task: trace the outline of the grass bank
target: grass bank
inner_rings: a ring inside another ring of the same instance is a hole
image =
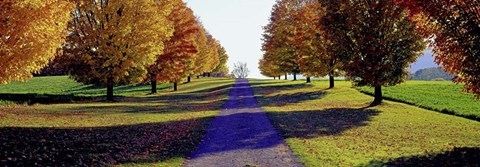
[[[96,102],[89,102],[43,105],[20,105],[0,106],[0,163],[15,166],[72,166],[76,165],[85,166],[109,165],[132,166],[180,166],[186,156],[192,152],[200,141],[206,127],[210,120],[218,114],[220,108],[227,99],[229,91],[234,81],[229,79],[196,79],[191,83],[182,86],[179,92],[163,91],[156,95],[131,95],[118,98],[119,102],[112,103]]]
[[[455,84],[450,81],[406,81],[408,82],[396,86],[386,87],[383,88],[383,96],[388,99],[405,103],[440,112],[464,117],[475,120],[480,121],[480,101],[475,99],[473,95],[462,92],[463,85],[459,84]],[[374,92],[373,88],[367,87],[360,87],[359,90],[367,94],[372,95]]]
[[[480,154],[480,123],[472,120],[422,109],[417,107],[401,103],[387,101],[382,105],[374,107],[368,107],[374,97],[363,94],[351,87],[351,82],[337,81],[335,89],[325,89],[329,86],[327,81],[315,81],[311,84],[306,84],[302,81],[256,80],[251,80],[257,99],[262,107],[268,114],[271,121],[284,138],[295,154],[299,156],[302,162],[308,166],[445,166],[478,163],[477,159]]]

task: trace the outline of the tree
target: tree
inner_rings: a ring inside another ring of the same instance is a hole
[[[248,70],[247,65],[246,63],[242,62],[238,62],[234,64],[234,67],[232,72],[232,76],[234,76],[236,78],[247,78],[250,71]]]
[[[193,67],[193,74],[198,76],[205,73],[210,72],[219,64],[218,52],[217,47],[217,41],[207,32],[206,31],[204,27],[200,24],[200,30],[198,34],[197,33],[196,41],[198,52]]]
[[[298,57],[295,53],[294,41],[295,31],[295,22],[293,17],[293,13],[298,6],[299,0],[279,0],[274,6],[271,14],[270,21],[268,25],[264,27],[263,42],[262,50],[270,56],[275,57],[269,60],[274,61],[275,65],[280,67],[285,74],[289,73],[293,74],[295,81],[296,79],[296,74],[300,73],[300,68],[296,61],[297,57]]]
[[[167,18],[173,8],[169,1],[159,1],[143,0],[137,1],[123,0],[109,1],[87,0],[75,0],[76,8],[72,14],[74,20],[69,23],[69,30],[70,34],[64,47],[65,55],[69,61],[69,72],[72,78],[80,82],[88,84],[93,84],[107,87],[107,100],[113,100],[113,86],[137,83],[143,81],[147,73],[147,68],[155,62],[156,56],[162,54],[164,49],[164,41],[168,40],[173,32],[173,27],[171,22]]]
[[[442,78],[440,79],[447,80],[451,80],[456,76],[449,74],[439,67],[433,67],[431,68],[427,68],[421,69],[417,71],[412,75],[409,76],[408,79],[415,80],[432,80]]]
[[[195,38],[200,29],[192,10],[186,6],[186,4],[181,0],[173,0],[173,10],[167,18],[173,22],[174,28],[173,36],[169,40],[165,42],[165,48],[163,54],[159,54],[155,63],[149,68],[150,80],[152,88],[151,93],[157,93],[156,86],[157,82],[170,82],[174,83],[174,89],[176,92],[178,82],[190,75],[187,66],[195,57],[198,51],[195,45]]]
[[[459,83],[465,83],[464,91],[475,94],[477,98],[480,98],[480,77],[478,77],[480,73],[480,1],[476,0],[411,0],[399,0],[397,1],[409,8],[413,17],[418,20],[417,26],[422,27],[418,30],[424,37],[429,39],[429,45],[433,48],[435,55],[435,61],[444,69],[453,74],[459,74],[453,81]]]
[[[331,84],[329,88],[333,88],[333,81],[334,71],[339,68],[338,64],[339,64],[338,58],[334,52],[327,54],[326,49],[327,45],[326,34],[322,28],[320,22],[325,13],[324,9],[318,1],[306,1],[301,8],[296,11],[294,16],[296,23],[294,24],[296,29],[295,40],[294,45],[296,54],[298,57],[296,61],[303,75],[307,76],[307,82],[310,82],[310,76],[323,76],[330,75]]]
[[[295,55],[297,55],[296,63],[299,65],[300,72],[307,78],[307,83],[310,82],[310,77],[315,76],[322,76],[322,68],[321,61],[321,57],[325,54],[324,47],[320,34],[319,24],[320,12],[320,7],[317,1],[307,2],[301,5],[303,6],[297,10],[293,14],[294,19],[295,23],[294,26],[295,30],[294,39],[294,43],[292,43],[295,48]]]
[[[228,67],[227,66],[228,58],[229,58],[225,49],[219,42],[217,46],[219,60],[219,64],[217,66],[212,72],[216,74],[218,76],[224,76],[228,75],[229,71]]]
[[[32,73],[36,73],[45,66],[55,57],[57,49],[64,43],[67,33],[66,28],[68,22],[71,18],[69,14],[73,9],[73,4],[63,0],[2,0],[0,3],[0,84],[5,84],[13,80],[22,81],[32,77]]]
[[[259,68],[262,75],[269,77],[278,77],[280,80],[280,77],[283,73],[278,66],[277,66],[273,63],[272,62],[274,61],[269,61],[267,54],[266,56],[265,54],[263,58],[259,60]]]
[[[382,98],[381,87],[394,85],[403,82],[408,73],[406,70],[410,63],[413,63],[422,53],[425,48],[425,43],[423,38],[416,31],[414,23],[408,17],[406,11],[399,5],[395,4],[393,0],[374,0],[369,2],[365,1],[350,1],[345,8],[348,16],[349,33],[344,36],[349,36],[351,42],[346,46],[351,46],[350,50],[350,54],[344,57],[344,68],[348,76],[358,85],[366,85],[375,87],[375,99],[372,105],[376,105],[382,103]]]

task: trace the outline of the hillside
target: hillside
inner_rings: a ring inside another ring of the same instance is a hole
[[[446,80],[452,80],[455,76],[448,73],[439,67],[431,67],[433,68],[429,68],[421,69],[416,72],[410,76],[409,77],[408,79],[411,80],[429,80],[438,79],[440,78]]]

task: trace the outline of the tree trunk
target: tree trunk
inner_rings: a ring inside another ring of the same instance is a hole
[[[178,89],[178,83],[176,82],[174,82],[174,91],[177,91]]]
[[[203,77],[206,77],[207,75],[207,73],[203,73]]]
[[[210,77],[211,77],[211,73],[207,73],[207,76]]]
[[[374,106],[381,104],[383,100],[382,91],[382,90],[381,86],[375,86],[374,100],[371,105]]]
[[[332,73],[330,73],[329,75],[329,79],[330,87],[329,85],[330,90],[332,88],[334,88],[335,84],[334,83],[335,79],[334,81],[334,77]]]
[[[107,85],[107,101],[114,101],[113,90],[114,85],[113,80],[114,79],[110,77],[107,82],[108,82]]]
[[[152,79],[151,82],[151,94],[153,94],[157,93],[157,81],[154,79]]]
[[[306,83],[310,83],[311,82],[311,78],[309,77],[306,78]]]
[[[296,75],[296,73],[293,73],[293,81],[296,81],[297,80]]]
[[[197,79],[201,78],[200,77],[200,75],[197,75]]]
[[[287,74],[285,74],[285,80],[287,80]]]
[[[188,76],[187,81],[187,83],[190,83],[191,81],[191,76]]]
[[[152,78],[150,78],[151,86],[151,94],[153,94],[157,93],[157,87],[156,74],[154,73],[152,73],[150,77]]]
[[[276,80],[276,77],[273,77],[274,80]]]

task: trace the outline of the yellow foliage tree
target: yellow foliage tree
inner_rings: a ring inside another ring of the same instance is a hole
[[[12,80],[23,81],[32,77],[32,73],[37,72],[55,57],[56,49],[60,47],[65,40],[67,23],[71,18],[69,14],[73,9],[73,4],[63,0],[0,0],[0,84],[5,84]]]
[[[174,0],[174,8],[168,18],[173,21],[174,27],[174,33],[170,40],[165,42],[165,49],[164,53],[158,56],[155,64],[151,66],[149,70],[152,89],[151,93],[157,93],[156,87],[157,81],[164,82],[173,82],[175,92],[177,89],[177,83],[190,75],[188,71],[188,66],[195,57],[198,51],[195,45],[195,38],[200,29],[192,10],[186,6],[186,4],[181,0]]]
[[[69,64],[69,72],[75,80],[88,84],[93,84],[107,87],[107,100],[113,100],[113,87],[119,85],[129,84],[142,82],[146,76],[147,72],[147,68],[155,62],[157,55],[163,54],[164,46],[164,41],[168,40],[173,34],[173,24],[167,17],[171,12],[173,7],[171,0],[164,0],[160,1],[146,0],[133,1],[129,0],[101,1],[95,0],[76,0],[76,8],[73,13],[73,20],[69,26],[70,35],[64,48]]]
[[[215,40],[212,35],[209,34],[201,24],[200,26],[200,30],[198,34],[197,35],[196,42],[198,51],[197,56],[195,60],[193,74],[198,75],[205,74],[212,71],[217,67],[220,62],[218,54],[218,50],[217,46],[219,42]]]

